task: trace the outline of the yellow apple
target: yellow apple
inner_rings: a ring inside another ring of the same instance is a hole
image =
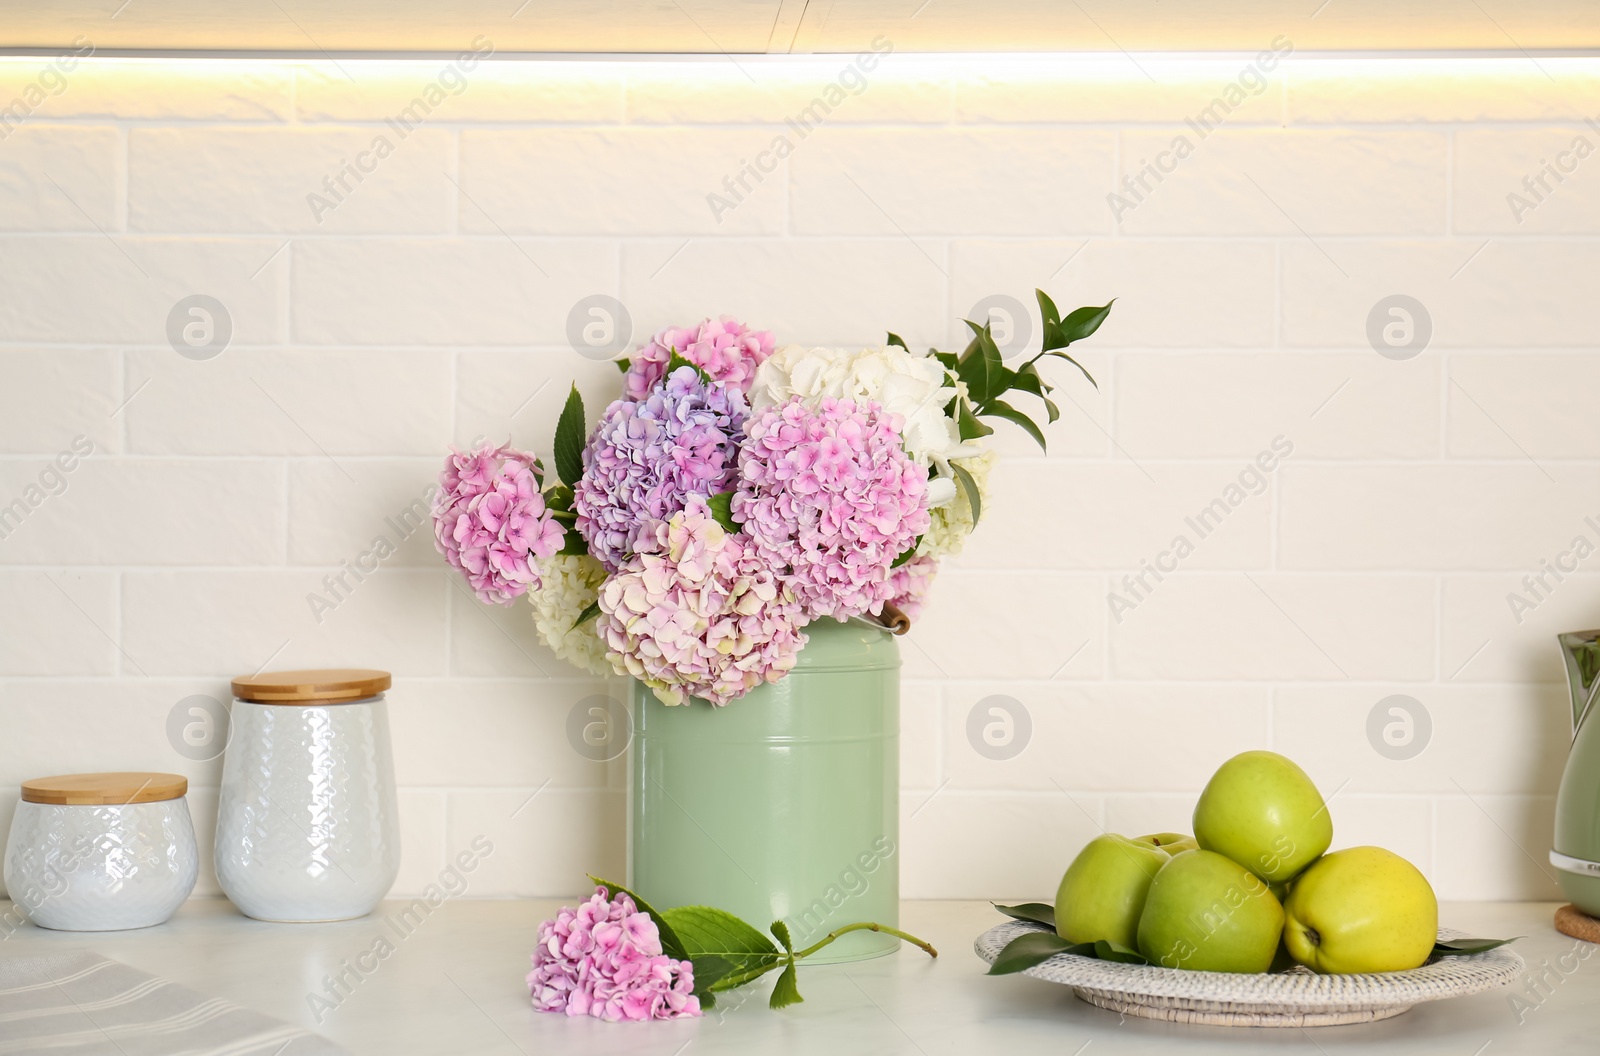
[[[1247,751],[1227,760],[1209,780],[1194,809],[1193,830],[1201,848],[1226,855],[1271,885],[1288,881],[1325,851],[1332,842],[1332,820],[1322,797],[1308,775],[1290,759],[1269,751]]]
[[[1382,848],[1366,846],[1340,850],[1324,855],[1296,878],[1285,906],[1284,941],[1296,961],[1320,973],[1335,974],[1402,971],[1419,967],[1429,958],[1438,934],[1437,899],[1427,879],[1410,862]]]

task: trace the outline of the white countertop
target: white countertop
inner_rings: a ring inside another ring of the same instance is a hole
[[[941,951],[937,962],[911,947],[877,960],[799,970],[805,1003],[777,1013],[766,1008],[774,974],[719,999],[719,1008],[696,1020],[649,1024],[614,1024],[533,1012],[523,982],[535,929],[561,905],[555,900],[448,901],[402,939],[386,922],[404,903],[387,901],[376,916],[334,924],[272,925],[244,918],[225,900],[192,900],[166,925],[134,932],[59,934],[25,925],[0,941],[0,957],[83,948],[319,1032],[363,1056],[508,1056],[542,1054],[635,1054],[649,1056],[767,1053],[924,1056],[1001,1053],[1007,1056],[1172,1053],[1214,1054],[1295,1052],[1313,1056],[1354,1050],[1436,1056],[1590,1053],[1600,1050],[1600,958],[1579,961],[1570,976],[1551,969],[1542,998],[1522,980],[1504,990],[1418,1007],[1394,1019],[1368,1025],[1290,1030],[1183,1026],[1118,1016],[1079,1002],[1066,988],[1018,976],[991,978],[971,947],[975,936],[1002,919],[986,902],[906,902],[900,926],[931,941]],[[1534,974],[1574,944],[1551,926],[1554,904],[1458,903],[1441,906],[1441,923],[1484,937],[1527,936],[1514,945]],[[306,996],[323,990],[323,978],[372,948],[381,934],[395,946],[318,1024]],[[1510,993],[1523,997],[1521,1023]]]

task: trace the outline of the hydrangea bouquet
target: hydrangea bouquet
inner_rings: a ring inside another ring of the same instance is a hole
[[[988,326],[967,322],[974,335],[963,352],[914,352],[892,332],[883,346],[854,350],[777,345],[773,334],[724,318],[662,331],[622,361],[622,393],[591,426],[575,385],[555,426],[552,480],[536,457],[508,446],[486,445],[448,457],[434,507],[437,546],[484,602],[509,605],[528,595],[538,634],[557,655],[586,670],[634,676],[670,705],[700,698],[720,707],[791,670],[811,620],[869,618],[901,633],[918,616],[941,558],[958,552],[982,515],[994,455],[986,446],[993,418],[1013,422],[1045,446],[1041,426],[1004,397],[1017,390],[1039,399],[1050,423],[1060,416],[1039,366],[1047,358],[1064,359],[1093,380],[1065,349],[1099,329],[1112,305],[1080,308],[1064,317],[1041,290],[1042,349],[1013,368],[1005,363]]]

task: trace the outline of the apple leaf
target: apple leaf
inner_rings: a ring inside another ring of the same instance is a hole
[[[1124,963],[1144,965],[1149,963],[1148,959],[1137,951],[1107,940],[1099,940],[1093,944],[1095,956],[1100,960]]]
[[[1030,931],[1010,941],[997,957],[987,974],[992,975],[1014,974],[1035,966],[1060,953],[1069,951],[1072,945],[1051,931]]]
[[[1054,906],[1043,903],[1026,903],[1010,906],[991,903],[998,911],[1015,919],[1029,921],[1047,925],[1053,929],[1056,925]]]
[[[1432,957],[1457,956],[1469,956],[1486,952],[1516,941],[1518,937],[1508,939],[1494,940],[1478,938],[1466,938],[1436,941],[1432,953]]]
[[[605,880],[590,874],[588,878],[598,886],[605,888],[608,899],[615,899],[618,894],[626,894],[632,900],[639,911],[647,913],[657,926],[663,953],[676,960],[684,960],[689,959],[684,946],[668,922],[644,900],[623,886]]]

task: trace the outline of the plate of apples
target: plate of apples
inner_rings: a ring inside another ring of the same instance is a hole
[[[979,935],[974,947],[993,975],[1020,974],[1066,985],[1088,1003],[1129,1015],[1173,1021],[1238,1026],[1311,1026],[1368,1022],[1398,1015],[1421,1002],[1457,997],[1500,987],[1520,976],[1524,962],[1503,940],[1474,938],[1438,925],[1438,902],[1426,877],[1409,861],[1381,847],[1359,846],[1332,851],[1331,811],[1309,776],[1296,763],[1272,751],[1248,751],[1226,761],[1210,779],[1193,810],[1193,834],[1161,833],[1132,838],[1108,833],[1091,840],[1066,869],[1054,905],[1035,903],[996,907],[1010,919]]]

